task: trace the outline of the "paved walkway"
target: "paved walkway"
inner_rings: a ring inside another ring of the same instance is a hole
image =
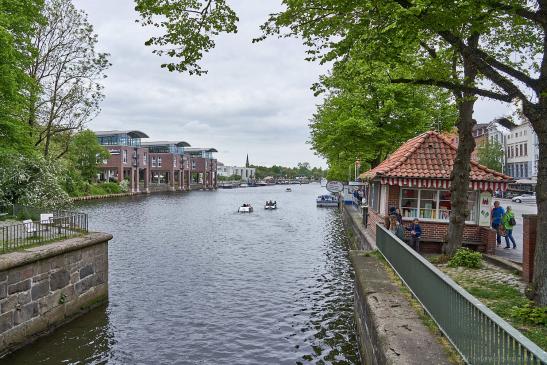
[[[483,267],[480,269],[471,269],[460,267],[454,268],[448,267],[448,264],[437,265],[438,268],[452,278],[460,280],[467,280],[475,282],[478,281],[485,281],[497,283],[503,283],[514,287],[524,294],[526,285],[521,278],[508,270],[500,268],[489,263],[483,263]]]
[[[537,207],[535,204],[523,203],[515,203],[508,199],[496,199],[499,200],[501,205],[504,209],[508,206],[511,206],[514,213],[517,224],[514,228],[513,235],[517,244],[517,249],[504,249],[505,245],[505,241],[502,237],[502,245],[496,248],[496,255],[518,263],[522,263],[523,247],[522,248],[523,236],[523,223],[522,214],[537,214]]]

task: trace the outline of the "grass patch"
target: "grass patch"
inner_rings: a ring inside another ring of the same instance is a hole
[[[461,286],[491,309],[494,312],[520,331],[543,350],[547,350],[547,307],[535,307],[531,301],[515,287],[501,283],[495,283],[488,281],[474,281],[470,278],[455,277],[455,279]]]

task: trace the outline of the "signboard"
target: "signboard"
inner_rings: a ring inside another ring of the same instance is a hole
[[[490,226],[490,218],[492,203],[492,194],[489,192],[481,192],[479,196],[479,226]]]
[[[326,187],[327,190],[331,192],[342,192],[343,190],[343,183],[338,181],[328,181]]]

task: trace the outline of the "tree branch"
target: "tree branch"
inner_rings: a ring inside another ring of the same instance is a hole
[[[489,90],[486,90],[474,87],[461,85],[446,81],[430,79],[410,79],[401,78],[397,79],[391,79],[391,83],[402,84],[409,84],[420,85],[435,86],[443,88],[454,91],[470,93],[506,102],[511,102],[513,98],[510,95],[497,93]]]

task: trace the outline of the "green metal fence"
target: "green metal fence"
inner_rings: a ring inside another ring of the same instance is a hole
[[[509,324],[490,310],[478,300],[458,285],[447,276],[381,225],[377,224],[376,235],[376,244],[382,254],[450,341],[468,364],[547,364],[547,353],[541,349]]]

